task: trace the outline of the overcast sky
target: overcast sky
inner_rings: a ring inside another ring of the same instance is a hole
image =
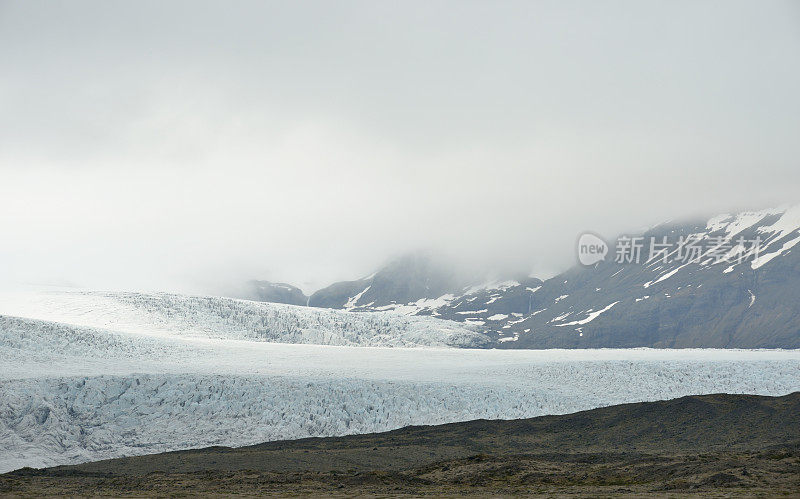
[[[12,1],[0,0],[0,283],[71,283],[83,286],[208,292],[250,278],[290,281],[309,291],[334,280],[362,276],[391,256],[423,246],[483,263],[527,268],[544,275],[574,263],[573,241],[582,229],[612,235],[673,218],[800,201],[800,1],[468,2],[386,2]]]

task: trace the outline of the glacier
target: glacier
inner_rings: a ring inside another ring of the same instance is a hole
[[[271,440],[383,431],[409,425],[436,424],[480,418],[507,419],[574,412],[612,404],[665,399],[692,394],[727,392],[780,395],[800,390],[800,350],[717,350],[697,349],[502,350],[451,348],[446,341],[450,333],[470,333],[428,318],[414,327],[407,317],[359,314],[351,319],[343,312],[302,317],[303,307],[257,305],[236,300],[157,294],[59,292],[30,294],[0,302],[0,376],[0,473],[25,466],[39,467],[215,445],[242,446]],[[402,325],[376,334],[368,329],[383,324]],[[325,335],[312,333],[316,327],[328,328]],[[402,340],[384,339],[379,335],[398,335]]]
[[[386,312],[356,314],[338,310],[305,307],[208,296],[193,296],[165,293],[78,291],[33,291],[10,293],[0,296],[0,314],[19,316],[98,328],[112,328],[116,331],[164,336],[181,336],[236,339],[292,343],[364,346],[400,346],[404,347],[437,346],[484,347],[490,342],[484,335],[461,323],[425,317],[407,317]]]

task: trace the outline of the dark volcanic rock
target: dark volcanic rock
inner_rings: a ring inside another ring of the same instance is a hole
[[[544,495],[603,496],[691,493],[698,495],[771,496],[794,495],[800,488],[800,394],[796,393],[781,397],[722,394],[684,397],[676,400],[619,405],[570,414],[519,420],[480,420],[433,426],[409,427],[382,433],[273,442],[235,449],[216,447],[125,458],[38,470],[27,468],[0,476],[0,492],[14,496],[69,495],[119,496],[130,495],[302,495],[392,496],[396,494],[450,496]]]

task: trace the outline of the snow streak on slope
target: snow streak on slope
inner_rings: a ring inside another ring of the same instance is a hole
[[[600,316],[603,313],[610,309],[619,302],[618,301],[612,303],[605,307],[599,310],[595,311],[591,311],[587,312],[587,317],[583,319],[569,322],[561,324],[555,324],[555,326],[562,326],[583,325],[588,323]]]
[[[751,393],[778,395],[800,390],[800,351],[680,350],[578,350],[514,351],[447,349],[364,348],[269,343],[259,341],[142,335],[0,316],[0,365],[10,367],[0,371],[0,472],[24,466],[43,466],[212,445],[246,445],[268,440],[381,431],[411,424],[432,424],[480,418],[513,418],[571,412],[610,404],[671,398],[694,393]]]
[[[800,230],[800,206],[720,215],[711,219],[659,224],[640,234],[628,234],[639,242],[638,263],[619,263],[620,247],[612,248],[611,257],[590,267],[576,266],[546,281],[521,281],[490,293],[449,297],[446,303],[434,309],[414,312],[482,326],[501,348],[604,347],[689,347],[800,348],[800,317],[797,312]]]
[[[213,297],[198,297],[164,293],[152,294],[116,292],[51,292],[6,296],[0,303],[0,313],[125,332],[164,336],[183,336],[250,340],[291,343],[359,346],[440,346],[481,347],[489,342],[484,336],[459,323],[426,317],[405,317],[389,313],[358,314],[341,311]]]

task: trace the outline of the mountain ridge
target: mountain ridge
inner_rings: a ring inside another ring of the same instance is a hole
[[[498,348],[614,348],[637,347],[675,348],[690,347],[729,348],[800,348],[800,250],[792,251],[800,239],[800,206],[719,215],[703,220],[663,223],[638,234],[618,238],[615,252],[591,266],[577,265],[547,280],[528,277],[483,283],[456,278],[418,255],[394,261],[367,278],[337,283],[310,295],[307,305],[356,311],[391,311],[411,315],[427,315],[479,326]],[[630,244],[630,239],[639,244],[640,262],[624,263],[629,256],[621,251],[620,244]],[[682,250],[695,258],[677,259]],[[666,240],[674,244],[667,249],[661,247]]]

